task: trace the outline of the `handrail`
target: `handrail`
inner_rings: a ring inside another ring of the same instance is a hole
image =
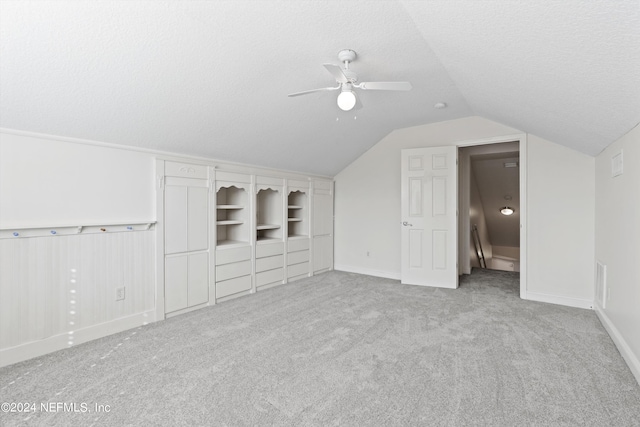
[[[486,266],[486,262],[483,251],[479,234],[478,229],[476,224],[474,224],[473,227],[472,233],[474,242],[475,250],[478,257],[478,260],[481,268],[487,268]]]

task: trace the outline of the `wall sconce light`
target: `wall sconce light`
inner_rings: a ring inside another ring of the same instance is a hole
[[[507,206],[500,208],[500,213],[507,216],[511,215],[515,212],[513,208]]]

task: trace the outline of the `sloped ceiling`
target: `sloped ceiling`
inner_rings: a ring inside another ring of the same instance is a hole
[[[469,116],[479,115],[594,156],[640,122],[640,2],[636,0],[494,1],[471,0],[403,1],[4,1],[0,2],[0,127],[101,141],[330,176],[337,173],[394,129]],[[411,81],[412,92],[359,92],[362,108],[349,112],[338,110],[334,91],[288,99],[288,93],[334,85],[321,63],[337,63],[337,51],[352,48],[360,55],[352,65],[362,81]],[[447,109],[433,109],[435,102],[447,102]]]
[[[506,168],[504,163],[519,163],[519,152],[508,152],[499,154],[471,156],[471,171],[474,175],[482,202],[490,243],[495,246],[520,247],[520,209],[519,186],[519,167]],[[507,216],[501,214],[499,210],[506,205],[514,209],[514,214]]]

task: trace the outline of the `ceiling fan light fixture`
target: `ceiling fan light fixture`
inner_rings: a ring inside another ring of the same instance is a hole
[[[346,111],[350,111],[355,107],[356,101],[356,97],[354,92],[350,90],[344,90],[337,96],[337,104],[341,110]]]
[[[511,215],[516,211],[512,208],[507,206],[500,208],[500,213],[507,216]]]

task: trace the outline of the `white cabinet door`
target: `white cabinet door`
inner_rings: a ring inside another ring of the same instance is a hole
[[[206,168],[196,165],[171,163],[173,169],[164,172],[174,174],[174,176],[165,176],[163,216],[165,257],[164,262],[164,278],[165,314],[208,302],[209,244],[209,182],[206,178]]]
[[[313,225],[313,236],[324,235],[329,235],[333,233],[333,194],[314,194]]]
[[[165,254],[181,253],[189,251],[206,250],[208,246],[208,190],[206,181],[185,179],[168,178],[165,190],[164,218],[165,228]]]
[[[313,266],[314,272],[331,269],[333,264],[333,240],[332,236],[318,236],[314,238],[314,245],[313,249],[314,259]]]
[[[165,254],[169,254],[186,252],[187,248],[187,186],[172,186],[165,187],[164,204]]]
[[[402,150],[401,179],[401,283],[454,288],[458,287],[457,257],[457,146]]]
[[[187,297],[188,305],[191,306],[208,302],[209,297],[208,292],[208,253],[204,252],[189,255],[187,289]]]
[[[313,208],[313,215],[312,219],[313,225],[313,244],[312,248],[313,266],[313,273],[330,270],[333,266],[333,183],[328,181],[314,181]]]
[[[184,255],[165,257],[165,312],[168,313],[188,307],[188,289],[187,285],[188,275],[188,257]]]
[[[187,194],[187,251],[207,250],[208,246],[208,188],[202,187],[189,187]]]
[[[165,258],[165,312],[169,313],[196,305],[208,302],[208,252],[200,252],[200,253],[169,256]]]

